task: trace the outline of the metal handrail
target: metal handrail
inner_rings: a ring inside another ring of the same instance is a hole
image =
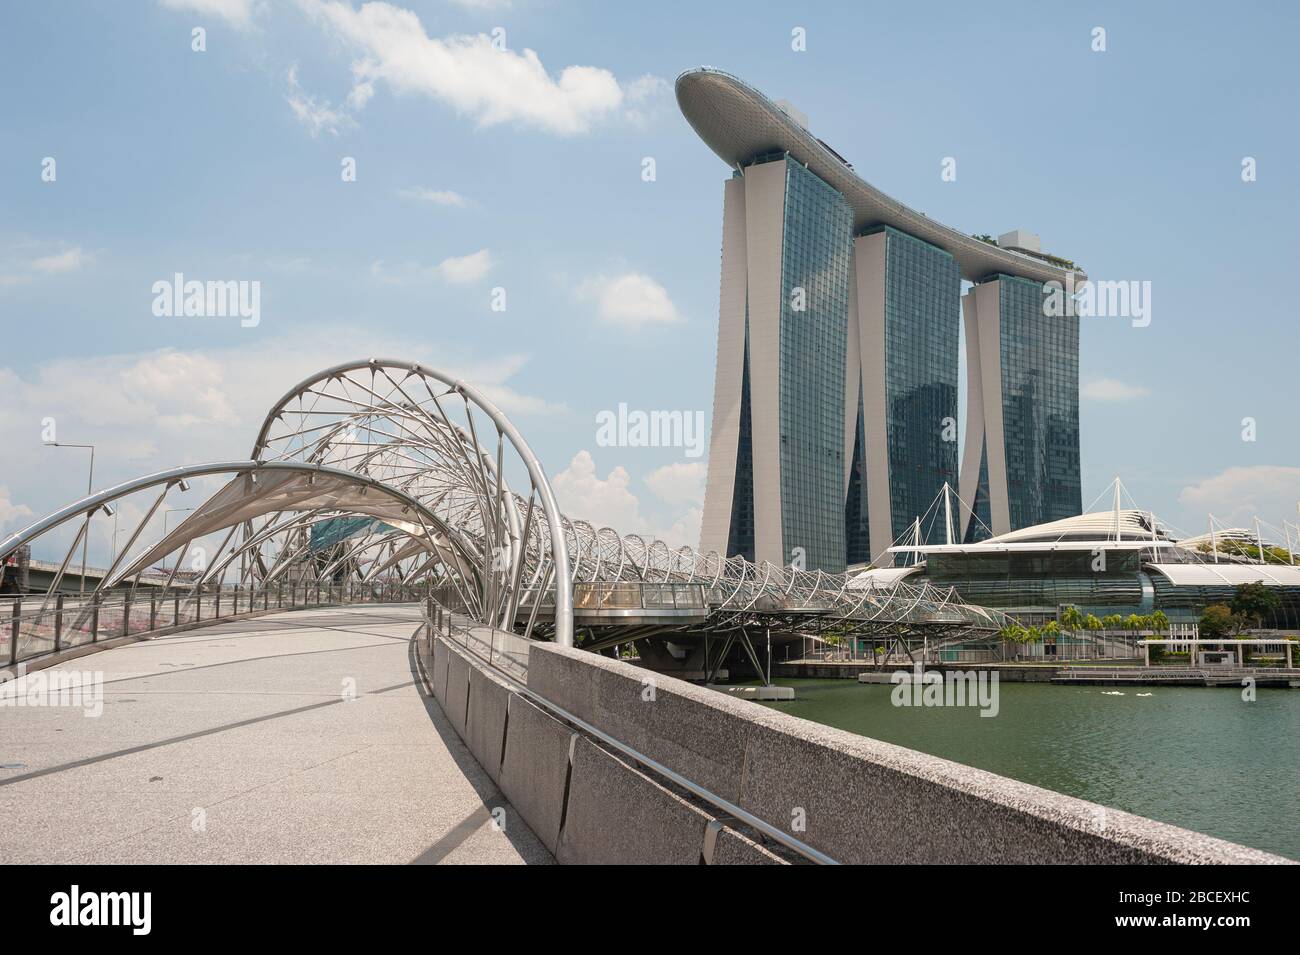
[[[486,664],[514,690],[576,728],[610,746],[640,765],[663,777],[711,805],[721,813],[746,824],[814,864],[839,865],[838,861],[737,805],[711,791],[580,718],[532,690],[520,679],[520,675],[503,669],[479,651],[484,641],[471,639],[473,629],[493,629],[493,637],[488,645],[495,646],[496,629],[480,625],[464,626],[456,623],[453,612],[429,597],[425,607],[425,624],[430,633],[443,633],[439,623],[445,620],[445,634]],[[525,663],[522,676],[526,680],[527,668]],[[455,640],[456,634],[464,638],[460,641]]]
[[[14,666],[74,648],[126,637],[145,636],[187,626],[241,617],[255,612],[358,603],[417,602],[428,590],[391,581],[370,583],[304,581],[295,583],[250,588],[233,585],[186,591],[155,589],[146,594],[125,590],[85,596],[74,593],[0,595],[0,666]]]

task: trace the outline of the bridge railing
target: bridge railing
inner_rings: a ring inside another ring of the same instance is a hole
[[[0,595],[0,666],[12,666],[70,649],[125,637],[137,636],[273,610],[357,603],[409,602],[422,598],[428,589],[391,582],[368,584],[355,582],[282,582],[265,587],[229,585],[197,592],[151,590],[147,592],[111,591],[96,595],[71,593]]]

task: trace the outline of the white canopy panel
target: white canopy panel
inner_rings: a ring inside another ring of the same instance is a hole
[[[1236,586],[1241,584],[1260,582],[1267,586],[1279,586],[1300,587],[1300,566],[1285,565],[1235,564],[1148,564],[1147,568],[1162,575],[1176,586]]]

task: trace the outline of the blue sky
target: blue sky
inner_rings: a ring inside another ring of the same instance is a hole
[[[60,441],[97,442],[97,487],[174,464],[246,456],[264,409],[309,372],[357,356],[407,357],[452,370],[488,387],[537,450],[569,512],[693,543],[704,465],[681,450],[597,447],[595,414],[613,408],[711,411],[724,167],[679,116],[670,87],[677,72],[705,64],[728,70],[808,114],[811,127],[875,186],[967,233],[1027,228],[1098,278],[1152,282],[1152,324],[1142,329],[1112,318],[1082,323],[1084,504],[1120,473],[1137,502],[1194,534],[1209,509],[1231,521],[1295,519],[1300,490],[1293,268],[1299,258],[1295,35],[1300,18],[1289,4],[766,4],[615,4],[561,0],[404,0],[394,3],[171,0],[125,4],[49,2],[5,9],[0,68],[7,94],[0,137],[0,529],[12,530],[84,492],[84,459],[40,446],[42,419],[54,417]],[[191,278],[261,282],[260,324],[247,329],[235,318],[159,318],[151,312],[152,284],[180,272]],[[956,157],[957,181],[941,181],[940,161]],[[1242,182],[1241,160],[1255,157],[1258,181]],[[1106,28],[1106,52],[1090,49],[1095,26]],[[791,50],[793,28],[806,29],[807,51]],[[341,181],[343,158],[356,159],[356,181]],[[506,289],[506,311],[491,310],[492,289]],[[55,158],[56,181],[41,180],[44,158]],[[656,181],[642,181],[645,156],[656,160]],[[205,29],[206,51],[192,50],[193,28]],[[1246,417],[1256,419],[1256,441],[1241,440]]]

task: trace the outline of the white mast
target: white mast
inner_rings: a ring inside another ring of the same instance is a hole
[[[946,544],[951,545],[953,541],[952,529],[951,490],[950,485],[945,481],[944,490],[945,520]]]
[[[1114,519],[1115,541],[1118,543],[1121,539],[1121,486],[1120,477],[1117,475],[1114,482]]]

